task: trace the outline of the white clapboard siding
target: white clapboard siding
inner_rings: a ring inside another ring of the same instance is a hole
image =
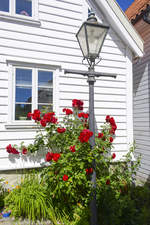
[[[42,6],[47,6],[49,10],[50,6],[52,8],[57,8],[64,9],[68,11],[74,11],[78,13],[81,12],[82,14],[82,9],[81,4],[75,4],[72,6],[73,5],[66,3],[68,2],[63,1],[59,1],[51,0],[52,1],[46,0],[40,0],[39,3],[39,7]]]
[[[31,34],[38,36],[57,38],[61,40],[61,39],[71,41],[76,41],[76,39],[75,35],[77,32],[81,24],[81,21],[78,29],[77,27],[75,28],[73,24],[71,25],[73,28],[74,32],[70,32],[70,26],[65,25],[65,23],[61,30],[61,28],[62,24],[58,25],[59,27],[59,29],[57,29],[57,24],[54,23],[54,29],[51,28],[51,24],[50,23],[49,27],[44,28],[43,26],[39,27],[35,27],[25,26],[18,24],[13,24],[13,26],[12,27],[11,23],[1,22],[0,20],[0,28],[3,30],[10,31],[18,33]],[[110,40],[113,42],[115,42],[116,46],[118,45],[118,47],[122,49],[124,53],[124,50],[125,48],[123,44],[114,33],[110,33],[110,31],[107,35],[106,40]],[[66,30],[64,30],[64,26],[66,26]]]
[[[105,94],[112,94],[125,95],[126,90],[122,88],[118,88],[106,87],[105,88],[102,86],[98,86],[100,87],[95,87],[95,95],[96,93]],[[73,91],[71,92],[75,93],[71,95],[78,95],[76,96],[80,95],[81,91],[83,92],[81,93],[88,93],[88,87],[84,86],[70,86],[62,84],[60,86],[60,92],[68,92],[69,91],[70,94],[71,91],[68,90],[71,90]]]
[[[4,88],[8,88],[8,80],[0,80],[0,87]]]
[[[7,54],[8,56],[10,51],[11,53],[11,55],[18,56],[18,54],[23,56],[24,57],[28,57],[30,53],[30,57],[40,59],[47,58],[45,59],[53,60],[59,62],[64,62],[68,63],[72,61],[72,60],[77,63],[80,63],[82,59],[82,57],[71,55],[69,55],[68,51],[67,53],[61,52],[59,54],[52,51],[50,51],[38,50],[36,51],[29,49],[27,51],[25,47],[24,49],[22,45],[20,48],[15,48],[11,46],[9,47],[4,47],[0,46],[0,53],[1,51],[3,55],[5,51],[6,56]],[[105,60],[105,59],[101,61],[101,66],[109,67],[120,68],[125,68],[126,63],[124,62],[115,61],[111,60]]]
[[[73,19],[69,17],[69,18],[64,17],[60,16],[53,15],[51,14],[41,13],[39,14],[39,18],[42,22],[42,20],[45,21],[54,21],[58,23],[62,22],[61,23],[63,24],[72,26],[71,25],[73,24],[75,27],[79,27],[81,24],[81,20],[79,19],[74,19],[73,17]]]
[[[85,10],[85,2],[81,0],[39,0],[39,18],[41,25],[37,26],[33,26],[5,21],[0,21],[0,97],[0,170],[5,170],[25,167],[27,168],[40,166],[40,160],[32,163],[29,159],[23,160],[19,155],[18,159],[11,160],[10,156],[5,149],[8,144],[20,144],[23,140],[27,145],[33,142],[36,132],[32,129],[15,128],[8,124],[9,110],[8,106],[9,94],[8,88],[9,80],[9,66],[11,61],[30,63],[34,65],[54,65],[61,68],[58,85],[57,96],[59,100],[59,107],[58,114],[62,120],[63,114],[62,109],[67,107],[71,108],[72,103],[72,99],[76,98],[84,100],[84,105],[85,111],[88,111],[89,88],[88,87],[87,78],[74,74],[64,74],[62,69],[70,69],[87,70],[87,66],[82,64],[82,55],[75,35],[82,23],[85,16],[84,8]],[[126,47],[114,30],[110,29],[104,42],[100,56],[102,59],[95,69],[97,72],[110,74],[113,73],[117,75],[116,79],[105,77],[96,78],[94,90],[95,94],[95,115],[97,123],[97,127],[100,131],[102,125],[105,120],[106,115],[114,116],[117,126],[116,137],[114,141],[114,148],[112,152],[116,152],[116,160],[118,160],[128,151],[127,134],[127,70]]]
[[[22,41],[22,42],[10,39],[6,38],[0,38],[0,46],[2,46],[9,47],[14,46],[19,49],[20,48],[28,49],[34,51],[36,50],[42,52],[49,52],[57,54],[59,54],[63,52],[66,52],[67,55],[73,55],[79,57],[77,56],[82,56],[81,52],[78,47],[77,49],[74,48],[64,48],[60,46],[57,47],[55,42],[55,46],[53,41],[53,44],[45,45],[39,43],[27,42]],[[114,54],[104,53],[102,50],[101,54],[102,60],[103,58],[102,62],[107,59],[108,60],[114,61],[118,60],[118,61],[126,63],[125,62],[125,57],[120,55],[120,56]],[[108,50],[107,51],[108,53]]]
[[[116,124],[121,123],[119,122],[123,123],[121,122],[125,123],[126,121],[126,116],[119,116],[115,117]],[[104,115],[97,115],[96,118],[97,121],[100,121],[104,123],[105,122],[106,114]],[[112,116],[111,114],[110,116]]]
[[[68,18],[72,20],[72,18],[75,20],[81,21],[82,19],[82,12],[75,12],[72,10],[73,11],[64,9],[63,8],[49,7],[46,5],[39,5],[39,10],[40,16],[43,12],[44,16],[46,13],[46,15],[50,15],[66,18]],[[58,21],[54,19],[51,21],[56,21],[56,22]],[[45,21],[45,18],[44,19]]]
[[[1,113],[0,118],[0,124],[6,123],[4,124],[6,124],[8,120],[8,115],[2,115]]]
[[[111,102],[112,104],[112,99],[113,97],[113,102],[125,103],[126,101],[125,96],[115,95],[111,96],[113,95],[106,95],[97,93],[97,94],[94,95],[95,102],[99,101],[100,102]],[[72,100],[72,96],[70,96],[69,92],[62,92],[60,98],[62,100],[69,99],[67,100]],[[86,100],[88,95],[88,91],[87,93],[80,93],[80,96],[82,97],[79,97],[83,100]]]
[[[104,79],[102,80],[103,79],[99,80],[101,79],[96,79],[96,82],[94,86],[95,87],[103,86],[104,87],[110,87],[108,86],[114,87],[125,88],[126,86],[125,82],[120,81],[116,80],[118,79],[114,80],[115,79],[111,80],[113,79],[107,80],[109,79],[105,80]],[[73,78],[71,77],[68,78],[67,76],[62,76],[64,77],[60,77],[60,84],[73,85],[79,85],[79,84],[84,86],[87,85],[87,79],[84,79],[80,78],[80,79],[76,77]]]
[[[3,105],[8,105],[8,96],[0,96],[0,104]],[[0,82],[1,82],[1,81],[0,80]]]
[[[4,88],[0,87],[0,97],[8,97],[8,88]]]
[[[150,166],[149,162],[150,160],[150,156],[149,152],[150,146],[149,142],[150,138],[150,128],[149,124],[150,120],[149,114],[150,116],[149,103],[150,99],[149,98],[149,57],[150,59],[149,52],[150,46],[149,41],[150,37],[148,33],[149,33],[148,24],[144,23],[143,25],[142,19],[138,26],[138,29],[140,33],[142,27],[142,35],[144,39],[145,44],[144,49],[145,47],[145,54],[142,60],[135,64],[133,69],[134,73],[134,126],[134,137],[136,144],[136,153],[137,157],[140,153],[142,156],[141,161],[141,165],[137,175],[139,179],[146,181],[150,174]],[[143,26],[145,26],[145,29],[143,29]]]
[[[82,6],[82,1],[80,0],[62,0],[65,2],[72,5],[77,5]],[[60,0],[55,0],[58,1]],[[40,1],[41,1],[42,0],[40,0]]]
[[[16,33],[13,32],[15,31],[11,31],[3,30],[1,28],[1,33],[0,40],[6,39],[5,40],[7,44],[7,39],[9,44],[9,40],[13,41],[13,40],[25,43],[26,42],[37,44],[41,44],[47,46],[66,47],[72,49],[77,49],[80,54],[81,54],[81,51],[79,50],[79,46],[77,42],[78,41],[69,41],[69,47],[68,44],[68,40],[62,40],[62,38],[60,43],[60,39],[56,39],[55,37],[55,43],[54,40],[52,37],[39,36],[36,36],[32,34]],[[122,52],[114,42],[109,40],[104,41],[104,45],[101,50],[102,54],[107,53],[111,56],[110,57],[114,55],[114,57],[118,57],[118,60],[122,60],[125,61],[124,55]],[[103,55],[100,56],[103,58]],[[110,53],[111,50],[111,55]],[[33,38],[35,39],[32,39]],[[121,56],[123,57],[120,57]]]

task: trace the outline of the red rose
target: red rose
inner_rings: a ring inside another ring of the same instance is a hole
[[[40,110],[37,109],[33,111],[35,112],[32,114],[32,119],[36,121],[40,121],[41,117],[40,119],[40,114],[41,114]]]
[[[54,153],[50,152],[49,151],[46,155],[45,161],[46,160],[48,162],[52,160]]]
[[[93,173],[93,168],[87,168],[86,171],[87,176],[88,175]]]
[[[64,113],[65,111],[66,115],[70,115],[74,113],[73,112],[71,109],[68,109],[64,108],[63,111]]]
[[[106,185],[110,185],[110,180],[108,178],[106,181]]]
[[[40,122],[43,127],[46,127],[46,120],[42,119]]]
[[[72,107],[77,108],[79,110],[83,110],[83,101],[75,99],[73,99],[72,102]]]
[[[51,123],[56,124],[57,120],[58,119],[54,117],[55,113],[53,112],[48,113],[44,114],[43,119],[44,120],[48,123]]]
[[[54,153],[52,158],[56,163],[60,157],[60,154],[58,153]]]
[[[107,115],[105,120],[107,121],[105,122],[109,122],[110,121],[110,117],[111,116]]]
[[[15,149],[17,148],[12,147],[10,143],[6,148],[7,152],[13,154],[19,154],[19,152]]]
[[[98,133],[98,138],[101,138],[105,135],[103,133]]]
[[[117,129],[117,128],[116,124],[114,124],[111,126],[114,131]]]
[[[113,117],[111,117],[109,121],[111,125],[114,125],[115,123],[115,121]]]
[[[58,119],[56,117],[52,117],[50,121],[50,123],[56,124]]]
[[[33,114],[30,112],[27,114],[28,119],[29,118],[31,118]]]
[[[112,159],[115,159],[116,158],[116,154],[114,152],[112,155]]]
[[[12,154],[19,154],[19,152],[15,149],[17,148],[12,148],[11,151]]]
[[[111,129],[110,129],[109,133],[114,135],[115,134],[115,130]]]
[[[22,149],[22,154],[25,154],[23,155],[27,154],[27,149],[25,148]]]
[[[68,175],[64,174],[66,175],[63,175],[63,180],[66,181],[68,180]]]
[[[74,144],[74,146],[70,146],[70,150],[71,152],[75,152],[76,151],[75,146]]]
[[[88,142],[90,138],[93,134],[93,132],[89,131],[91,130],[85,129],[81,131],[80,134],[79,138],[80,142],[85,143],[83,142]]]
[[[79,118],[83,117],[83,112],[79,113],[78,112],[78,116]]]
[[[82,113],[78,113],[78,117],[81,118],[81,117],[85,119],[88,119],[89,115],[88,113],[80,112]]]
[[[63,128],[58,127],[57,130],[58,133],[63,133],[67,130],[64,128]]]
[[[113,138],[111,136],[109,139],[111,143],[113,142]]]
[[[10,143],[6,148],[7,152],[10,153],[11,153],[12,147]]]

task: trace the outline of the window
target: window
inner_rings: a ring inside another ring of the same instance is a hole
[[[0,3],[0,11],[9,12],[9,0],[1,0]]]
[[[14,110],[13,120],[29,120],[27,117],[28,112],[33,112],[34,109],[38,109],[41,110],[45,108],[46,108],[50,111],[54,110],[52,106],[53,102],[53,71],[41,69],[33,68],[26,68],[16,67],[18,68],[14,68],[14,103],[13,112]]]
[[[30,18],[39,19],[37,18],[38,10],[38,0],[0,0],[0,13],[6,15],[18,17],[22,18],[26,18],[32,19]]]
[[[18,14],[32,17],[32,0],[16,0],[16,14]]]

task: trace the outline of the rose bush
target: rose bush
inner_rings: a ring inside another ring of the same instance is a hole
[[[58,122],[54,112],[41,113],[38,109],[32,113],[28,113],[28,117],[32,118],[38,124],[38,133],[33,144],[26,146],[22,145],[18,148],[11,145],[6,146],[7,152],[11,154],[25,154],[29,152],[33,153],[41,149],[46,152],[45,159],[46,166],[42,171],[41,175],[45,183],[45,187],[53,205],[56,210],[63,211],[70,214],[72,216],[78,206],[81,205],[85,208],[87,207],[91,199],[92,185],[91,180],[91,176],[93,172],[93,159],[96,163],[97,183],[97,192],[99,197],[99,190],[102,186],[107,188],[109,186],[116,188],[116,193],[119,194],[123,185],[128,185],[131,181],[131,173],[133,173],[134,169],[129,171],[127,168],[128,173],[123,174],[123,170],[121,166],[115,166],[112,170],[111,167],[116,157],[116,154],[112,152],[114,139],[117,126],[113,117],[107,115],[104,124],[101,128],[95,135],[95,147],[91,149],[89,141],[93,134],[89,129],[88,122],[88,118],[89,114],[82,111],[84,103],[80,100],[74,99],[72,102],[72,109],[63,108],[64,117],[62,121]],[[128,156],[128,161],[130,161],[130,153]]]

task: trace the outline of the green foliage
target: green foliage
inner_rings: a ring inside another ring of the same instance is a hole
[[[115,136],[116,125],[113,117],[107,116],[106,121],[101,128],[101,133],[96,133],[95,138],[95,146],[92,150],[89,141],[91,133],[88,128],[88,118],[87,114],[83,113],[79,115],[78,107],[74,107],[72,111],[68,109],[63,110],[66,114],[61,122],[58,123],[53,113],[49,113],[41,115],[37,109],[32,115],[38,126],[38,133],[33,144],[26,147],[30,153],[43,149],[48,152],[45,157],[46,164],[39,177],[32,178],[32,176],[26,177],[18,189],[13,190],[6,199],[6,202],[13,215],[26,217],[32,220],[50,218],[53,224],[78,225],[89,225],[89,219],[90,215],[89,208],[89,204],[91,200],[91,194],[93,190],[93,186],[91,179],[93,171],[96,172],[96,183],[97,201],[99,220],[99,225],[149,225],[144,222],[149,220],[148,200],[145,208],[144,203],[141,207],[139,202],[143,200],[141,192],[144,192],[145,199],[149,192],[144,189],[140,192],[137,188],[132,188],[132,176],[135,175],[140,162],[140,158],[132,164],[132,156],[135,146],[133,145],[127,155],[123,157],[120,162],[115,162],[116,153],[112,154],[113,146],[113,140]],[[81,109],[83,104],[80,100],[74,100],[74,105],[79,101]],[[140,195],[142,200],[138,201],[138,195]],[[94,160],[96,164],[96,169],[93,164]]]
[[[109,224],[118,225],[122,224],[125,225],[148,225],[150,222],[150,191],[149,186],[145,185],[143,186],[130,186],[127,188],[129,189],[124,192],[117,193],[117,192],[118,191],[111,186],[106,187],[108,188],[101,187],[103,188],[99,191],[100,193],[98,200],[98,209],[99,221],[99,225],[111,225]]]
[[[4,206],[4,199],[7,195],[8,194],[7,190],[5,186],[5,182],[3,178],[0,178],[0,211]]]
[[[5,199],[5,205],[7,209],[12,211],[12,216],[19,217],[27,218],[33,221],[38,220],[45,219],[49,216],[47,210],[49,206],[50,202],[48,197],[47,196],[47,192],[45,188],[45,187],[40,179],[38,174],[33,173],[31,174],[25,175],[25,176],[22,180],[21,184],[19,185],[9,193],[9,194]]]

